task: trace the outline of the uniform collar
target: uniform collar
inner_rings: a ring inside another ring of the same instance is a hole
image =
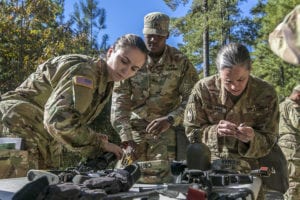
[[[154,61],[154,59],[152,59],[152,57],[148,55],[147,61],[148,65],[149,68],[150,66],[150,68],[156,65],[162,65],[164,64],[166,60],[166,56],[169,48],[168,45],[166,45],[164,50],[160,58],[159,57],[157,62]]]

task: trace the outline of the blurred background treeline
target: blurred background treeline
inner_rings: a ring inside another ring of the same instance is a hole
[[[71,53],[79,53],[94,56],[104,55],[110,45],[108,41],[109,35],[102,32],[110,24],[105,23],[106,15],[105,8],[101,8],[101,0],[81,0],[74,2],[74,11],[65,17],[64,0],[0,0],[0,92],[3,93],[13,89],[26,79],[28,75],[35,70],[37,66],[51,57]],[[181,5],[191,4],[191,6],[185,16],[171,19],[171,34],[176,36],[180,35],[183,39],[182,43],[177,46],[188,56],[199,72],[200,78],[217,73],[214,65],[216,54],[221,46],[230,42],[240,42],[248,46],[253,59],[253,74],[267,81],[276,87],[280,100],[288,96],[295,85],[300,83],[300,66],[294,66],[286,63],[273,54],[269,48],[268,41],[268,35],[284,17],[288,13],[300,2],[299,0],[251,0],[257,2],[248,16],[242,15],[240,4],[247,0],[161,0],[174,11]],[[107,105],[104,111],[92,125],[95,129],[105,133],[114,133],[109,121],[110,105]],[[115,142],[119,138],[115,136],[111,139]]]

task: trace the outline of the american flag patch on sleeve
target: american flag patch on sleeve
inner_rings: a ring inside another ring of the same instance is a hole
[[[77,85],[83,86],[86,87],[93,89],[93,80],[90,79],[86,77],[82,76],[76,76],[74,77],[73,78],[74,84]]]

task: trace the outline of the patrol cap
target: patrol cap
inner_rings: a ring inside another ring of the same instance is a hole
[[[169,23],[170,19],[167,15],[160,12],[152,12],[145,15],[144,19],[144,23],[143,34],[152,34],[156,35],[167,36],[169,33]]]
[[[293,90],[299,92],[300,92],[300,84],[296,85],[298,86],[295,86]]]
[[[269,36],[269,42],[271,50],[277,55],[285,61],[291,64],[299,65],[300,63],[300,5],[297,5],[284,19],[275,29]]]

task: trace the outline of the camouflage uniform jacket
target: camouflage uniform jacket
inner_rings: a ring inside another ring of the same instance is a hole
[[[174,127],[182,123],[184,110],[188,97],[193,86],[198,81],[198,76],[194,67],[182,53],[175,48],[167,46],[160,60],[155,64],[149,55],[148,57],[146,65],[138,71],[137,75],[129,79],[115,84],[112,101],[112,105],[111,120],[114,127],[120,135],[122,141],[132,140],[130,120],[136,118],[145,120],[149,122],[157,118],[169,115],[173,117],[175,122]]]
[[[195,139],[201,139],[210,149],[212,155],[218,158],[222,157],[223,148],[227,150],[227,156],[230,158],[256,158],[261,157],[267,154],[273,146],[278,136],[278,123],[279,118],[277,94],[272,86],[261,80],[252,76],[249,77],[248,85],[244,92],[238,101],[234,104],[229,97],[227,92],[221,82],[219,75],[215,75],[201,80],[194,87],[189,99],[185,112],[184,124],[186,128],[186,133],[189,139],[192,143]],[[246,144],[232,137],[217,137],[217,126],[220,120],[226,120],[238,124],[244,123],[254,129],[255,135],[253,140]]]
[[[286,98],[285,101],[281,102],[279,107],[280,113],[280,123],[279,127],[280,141],[280,145],[287,145],[287,143],[293,143],[294,148],[295,147],[299,147],[300,143],[300,105],[298,104],[294,101],[289,98]]]
[[[95,117],[100,113],[104,106],[110,99],[113,87],[113,83],[108,83],[106,65],[104,60],[98,60],[82,55],[66,55],[53,58],[38,66],[37,70],[28,77],[19,87],[14,90],[2,95],[2,101],[11,100],[16,100],[28,102],[32,105],[32,109],[39,109],[43,111],[44,116],[32,116],[32,118],[39,117],[44,117],[44,127],[54,139],[73,151],[77,151],[86,156],[90,155],[94,155],[100,151],[101,147],[101,141],[98,134],[88,127],[88,124],[92,122]]]

